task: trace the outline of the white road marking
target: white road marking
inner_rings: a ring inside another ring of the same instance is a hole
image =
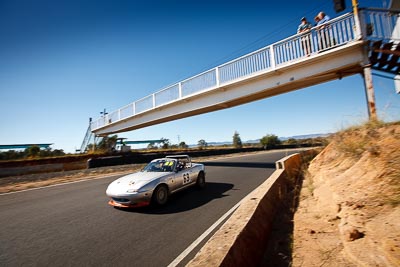
[[[192,252],[195,248],[196,247],[216,228],[229,216],[238,208],[243,200],[243,199],[235,205],[211,226],[200,236],[187,248],[173,261],[166,267],[174,267],[178,265],[186,256]]]

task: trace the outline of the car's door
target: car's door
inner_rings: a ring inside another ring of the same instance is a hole
[[[192,164],[191,167],[187,169],[189,174],[189,178],[191,182],[191,183],[195,182],[197,178],[198,172],[196,167],[192,167],[194,166]]]
[[[176,180],[179,186],[179,188],[183,187],[189,184],[193,181],[191,176],[190,175],[190,169],[184,168],[183,169],[177,172],[175,178],[176,176]]]

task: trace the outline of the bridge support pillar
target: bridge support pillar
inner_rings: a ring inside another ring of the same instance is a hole
[[[363,69],[363,71],[362,75],[364,79],[364,83],[368,107],[368,111],[369,119],[372,120],[377,120],[376,106],[375,101],[375,96],[372,78],[372,72],[371,67],[370,65],[366,65]]]

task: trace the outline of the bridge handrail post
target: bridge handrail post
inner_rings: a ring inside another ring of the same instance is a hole
[[[109,122],[109,114],[106,114],[104,117],[104,125],[107,125]]]
[[[220,78],[219,71],[219,67],[216,67],[215,70],[216,75],[215,73],[216,77],[216,87],[219,87],[220,85]]]
[[[270,52],[271,68],[274,69],[276,68],[275,54],[274,51],[274,45],[271,45],[269,48]]]
[[[152,108],[155,108],[156,106],[155,92],[154,94],[153,92],[152,97]]]
[[[136,101],[132,103],[132,109],[133,115],[136,115]]]
[[[179,82],[178,84],[179,98],[180,100],[182,97],[182,82]]]

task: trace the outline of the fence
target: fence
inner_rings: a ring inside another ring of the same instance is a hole
[[[400,40],[400,21],[399,10],[372,9],[366,9],[362,13],[362,20],[365,24],[365,34],[369,40],[378,40],[393,41],[398,43]]]
[[[309,32],[292,36],[221,65],[163,89],[151,95],[145,97],[93,121],[91,125],[92,131],[105,126],[167,104],[207,91],[212,90],[224,85],[248,78],[248,77],[272,70],[281,66],[305,59],[309,57],[333,48],[343,46],[359,39],[356,27],[355,19],[353,13],[347,13],[326,23],[323,27],[314,27]],[[373,38],[388,39],[392,38],[393,33],[400,30],[396,24],[399,20],[399,12],[380,9],[366,9],[360,11],[360,16],[363,33],[364,38]],[[399,32],[396,36],[400,36]]]

